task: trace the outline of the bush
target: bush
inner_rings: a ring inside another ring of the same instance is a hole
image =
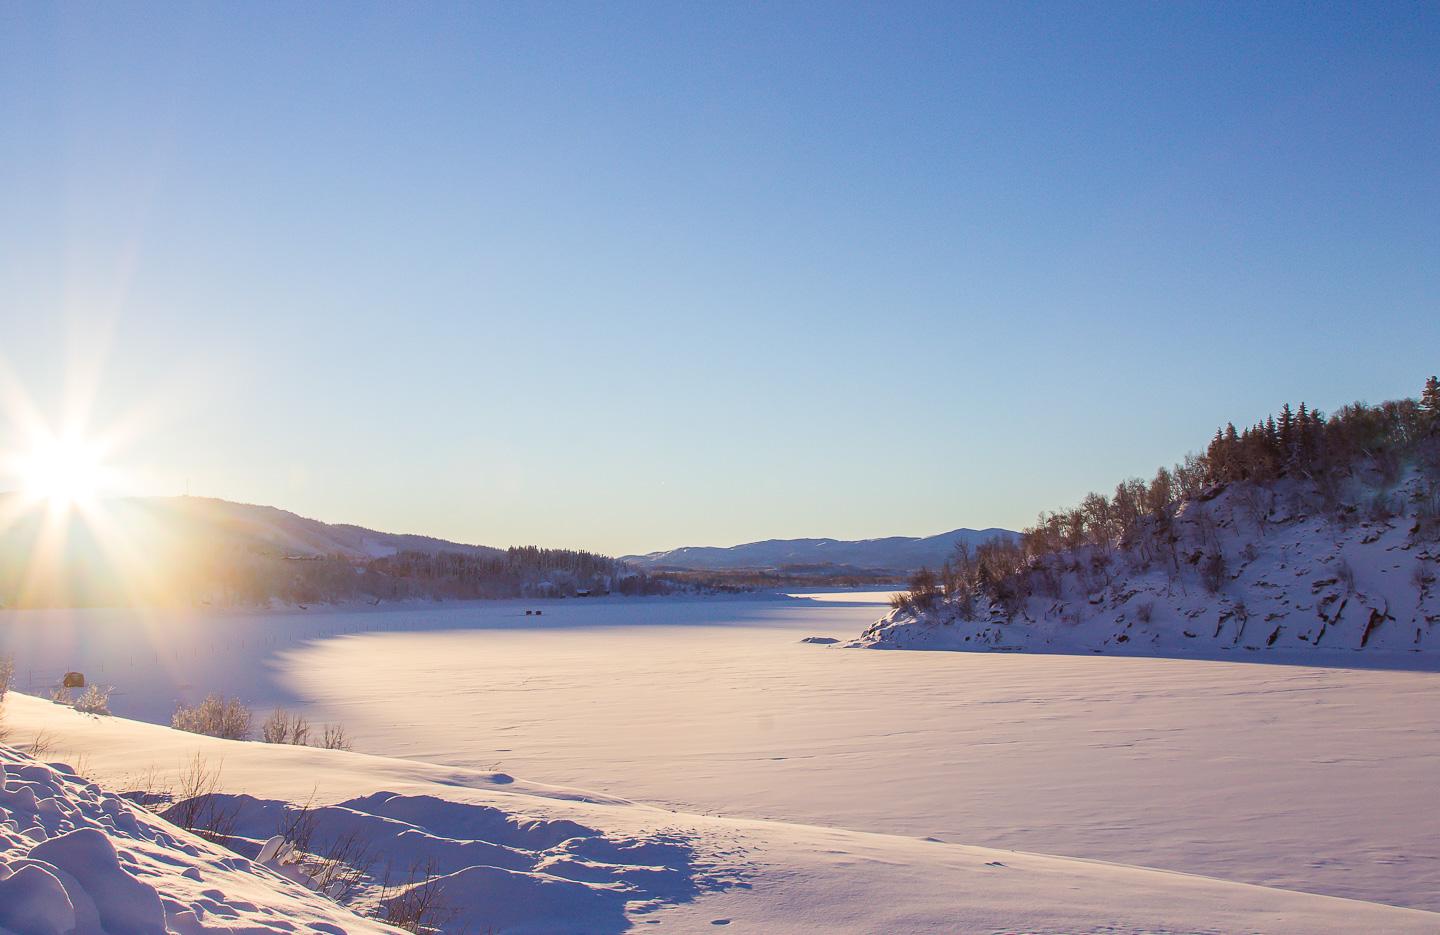
[[[1345,586],[1347,595],[1355,593],[1355,573],[1348,560],[1342,557],[1335,567],[1335,572],[1337,580]]]
[[[906,596],[906,604],[910,610],[928,610],[934,607],[941,595],[940,580],[934,572],[927,568],[922,568],[912,574],[908,583],[908,592]],[[894,606],[894,597],[891,604]]]
[[[108,698],[111,692],[112,688],[104,688],[91,684],[74,703],[75,710],[83,713],[99,715],[109,715]]]
[[[325,724],[318,736],[314,734],[308,720],[297,714],[293,714],[282,708],[276,708],[261,726],[261,739],[268,743],[294,745],[309,745],[329,749],[351,750],[351,744],[344,726],[340,724]]]
[[[0,655],[0,702],[3,702],[8,691],[12,685],[14,677],[14,663],[12,658],[6,655]]]
[[[212,694],[199,704],[194,706],[179,705],[172,717],[172,727],[179,730],[226,739],[242,740],[248,739],[251,733],[253,717],[251,711],[237,699],[227,699],[222,695]]]
[[[459,913],[447,903],[444,892],[445,885],[433,858],[426,861],[413,863],[406,877],[392,883],[391,873],[387,870],[379,899],[381,919],[403,930],[421,935],[442,931]]]
[[[1221,588],[1226,572],[1226,563],[1222,553],[1216,551],[1208,554],[1201,562],[1200,571],[1201,580],[1206,589],[1211,593],[1217,593]]]
[[[159,813],[167,820],[216,844],[228,846],[235,833],[241,807],[238,799],[221,793],[223,760],[212,768],[208,759],[197,752],[179,774],[178,782],[172,793],[173,804]]]
[[[276,708],[261,726],[261,739],[267,743],[282,744],[304,745],[308,743],[311,729],[308,722],[303,716],[294,715],[282,708]]]
[[[321,746],[328,750],[351,750],[351,742],[342,724],[327,724],[324,728],[322,737]]]

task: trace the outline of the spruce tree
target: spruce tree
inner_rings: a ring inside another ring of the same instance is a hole
[[[1429,415],[1432,419],[1440,415],[1440,379],[1433,375],[1426,381],[1419,404]]]
[[[1304,468],[1308,467],[1310,453],[1308,444],[1310,415],[1306,403],[1302,401],[1297,409],[1293,431],[1294,447],[1292,457],[1293,462]]]
[[[1295,450],[1294,416],[1288,401],[1282,408],[1278,428],[1278,438],[1282,465],[1293,461]]]

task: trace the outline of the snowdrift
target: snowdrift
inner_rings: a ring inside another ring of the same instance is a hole
[[[199,932],[310,931],[332,933],[396,932],[400,930],[367,920],[257,864],[188,833],[75,775],[66,767],[45,765],[8,747],[0,746],[0,931],[17,935],[56,935],[100,933],[115,935],[158,935]]]
[[[207,813],[224,817],[227,846],[259,861],[290,878],[380,916],[393,919],[406,903],[432,906],[430,922],[463,930],[623,932],[628,914],[641,915],[667,904],[695,898],[694,851],[684,835],[660,834],[644,839],[606,837],[600,830],[565,819],[527,818],[491,806],[458,804],[432,796],[381,792],[322,807],[218,792],[207,797]]]

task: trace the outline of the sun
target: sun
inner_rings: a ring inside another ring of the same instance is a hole
[[[81,438],[49,438],[37,444],[23,459],[23,480],[25,493],[31,498],[48,502],[52,507],[63,508],[86,503],[95,497],[104,483],[105,471],[96,447]]]

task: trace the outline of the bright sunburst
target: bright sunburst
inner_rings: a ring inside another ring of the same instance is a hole
[[[22,474],[25,494],[31,498],[48,502],[52,508],[66,508],[87,503],[99,493],[105,478],[105,470],[96,446],[79,438],[48,438],[36,444],[30,452],[22,457]]]

